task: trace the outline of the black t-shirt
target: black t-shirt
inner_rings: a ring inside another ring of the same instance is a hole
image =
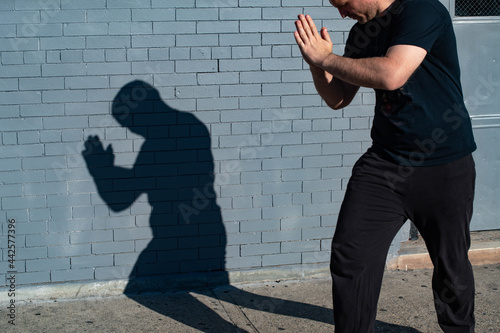
[[[459,159],[476,150],[470,118],[464,103],[460,79],[460,73],[455,36],[450,15],[444,6],[437,0],[403,0],[395,2],[386,15],[372,20],[364,24],[357,23],[352,28],[347,42],[344,56],[354,58],[363,58],[384,56],[390,47],[396,45],[413,45],[423,48],[428,52],[423,62],[401,89],[391,91],[375,89],[376,95],[375,114],[371,134],[373,142],[372,150],[401,165],[422,166],[440,165]]]

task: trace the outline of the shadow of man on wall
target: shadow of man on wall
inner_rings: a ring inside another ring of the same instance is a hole
[[[146,139],[141,147],[134,147],[135,152],[140,149],[133,168],[117,167],[114,162],[114,153],[111,145],[105,150],[98,136],[88,137],[83,154],[90,172],[93,177],[100,195],[112,211],[118,212],[129,208],[141,194],[146,193],[152,209],[149,222],[153,235],[153,239],[139,257],[131,274],[131,281],[140,282],[142,277],[166,274],[216,271],[223,272],[226,240],[225,232],[213,187],[214,173],[214,164],[210,148],[210,139],[207,128],[192,114],[174,110],[161,101],[158,91],[147,83],[140,81],[133,81],[122,88],[116,96],[112,104],[112,115],[121,125]],[[127,291],[140,286],[130,282]]]
[[[135,152],[140,149],[134,165],[130,168],[116,166],[114,153],[111,144],[105,149],[98,136],[90,136],[86,142],[83,155],[101,197],[112,211],[119,212],[131,207],[140,195],[146,193],[151,209],[149,220],[153,238],[139,256],[132,270],[124,293],[139,303],[161,314],[201,331],[212,332],[245,331],[219,315],[209,306],[199,301],[188,292],[198,292],[202,286],[218,285],[227,287],[217,298],[241,306],[291,316],[332,323],[331,309],[313,305],[253,294],[230,286],[225,264],[226,246],[226,235],[214,188],[214,164],[211,148],[211,140],[207,127],[192,114],[172,109],[160,99],[159,91],[144,81],[133,81],[122,87],[112,103],[111,113],[122,126],[145,139],[141,147],[134,147]],[[178,289],[188,291],[184,304],[170,304],[166,302],[152,302],[139,294],[146,292],[158,292]],[[204,318],[200,320],[195,314],[186,316],[186,312],[202,313]]]

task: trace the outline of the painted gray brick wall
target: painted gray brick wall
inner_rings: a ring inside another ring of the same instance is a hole
[[[16,257],[17,285],[27,285],[79,281],[86,282],[128,278],[137,259],[156,233],[167,240],[165,247],[150,254],[163,259],[178,255],[210,260],[211,228],[200,224],[194,232],[191,224],[150,228],[151,207],[146,194],[141,194],[129,208],[118,212],[111,210],[102,199],[82,156],[85,141],[89,135],[98,135],[105,147],[112,144],[116,165],[132,169],[145,139],[121,126],[110,114],[111,104],[121,87],[134,80],[142,80],[154,86],[169,107],[195,116],[208,129],[215,176],[214,189],[225,232],[225,258],[223,266],[227,271],[264,269],[277,266],[326,265],[338,210],[352,165],[369,144],[369,134],[374,96],[373,91],[362,89],[349,109],[337,111],[330,110],[315,93],[310,74],[293,39],[294,21],[298,13],[308,13],[331,32],[336,52],[341,52],[352,21],[342,20],[327,0],[304,1],[290,0],[152,0],[130,1],[108,0],[1,0],[0,6],[0,179],[2,254],[0,281],[4,285],[8,254],[7,248],[8,218],[16,221]],[[121,184],[124,196],[145,186],[159,186],[160,178]],[[176,141],[188,150],[197,145],[193,138]],[[199,165],[183,165],[186,182]],[[145,176],[154,166],[152,160],[141,167]],[[198,243],[199,251],[193,254],[189,251],[191,242]],[[203,204],[203,194],[186,204]],[[166,273],[183,271],[165,264]]]

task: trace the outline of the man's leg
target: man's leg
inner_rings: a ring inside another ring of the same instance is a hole
[[[410,217],[420,231],[425,241],[434,266],[434,271],[432,283],[437,314],[439,323],[444,332],[450,333],[461,332],[474,332],[474,281],[472,268],[468,258],[468,252],[470,245],[470,236],[469,227],[471,218],[474,193],[475,173],[474,162],[471,155],[463,159],[441,166],[417,169],[408,193],[412,196],[408,200],[409,205]]]
[[[371,153],[366,153],[355,165],[340,212],[332,245],[331,270],[333,285],[333,300],[335,328],[337,332],[357,332],[362,333],[373,332],[376,313],[387,253],[393,238],[407,219],[403,215],[403,198],[399,193],[392,190],[388,183],[386,176],[387,172],[397,172],[397,166],[383,160]]]

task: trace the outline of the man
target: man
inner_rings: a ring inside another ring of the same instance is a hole
[[[476,148],[472,132],[470,119],[463,101],[455,37],[450,16],[445,7],[437,0],[330,0],[331,4],[338,9],[342,17],[349,17],[358,21],[351,30],[346,45],[344,56],[333,54],[330,36],[324,27],[319,33],[310,16],[299,15],[296,26],[295,38],[305,60],[309,64],[317,92],[332,109],[340,109],[348,106],[361,86],[375,89],[376,95],[375,114],[371,133],[373,145],[355,164],[340,212],[332,246],[331,269],[332,273],[335,328],[339,332],[373,332],[377,305],[388,248],[399,229],[409,219],[416,225],[425,241],[434,266],[432,284],[439,325],[444,332],[474,332],[474,282],[472,269],[468,257],[470,242],[469,228],[474,193],[475,169],[471,154]]]

